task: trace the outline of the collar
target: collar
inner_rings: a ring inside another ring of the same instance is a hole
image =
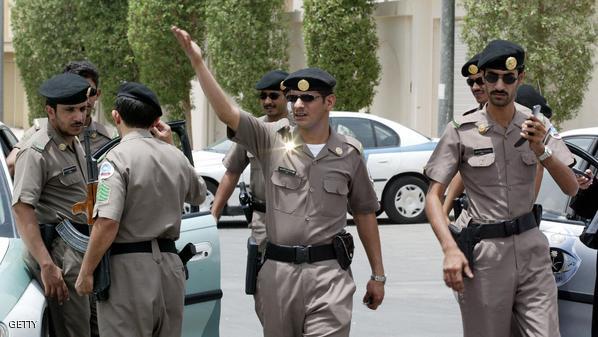
[[[47,123],[46,122],[47,133],[49,137],[56,145],[61,151],[64,151],[64,149],[68,148],[74,151],[73,145],[73,141],[74,143],[76,137],[73,137],[73,140],[69,143],[67,142],[61,133],[56,130],[50,122],[49,119]],[[63,144],[62,146],[61,148],[61,144]]]
[[[127,134],[122,137],[121,143],[127,141],[134,139],[141,138],[151,138],[153,137],[150,132],[149,129],[145,129],[137,128],[135,129],[131,129]]]
[[[104,125],[92,120],[90,124],[86,129],[91,131],[93,132],[94,131],[108,138],[112,138],[107,129]]]

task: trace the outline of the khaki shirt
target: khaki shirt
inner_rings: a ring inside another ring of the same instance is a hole
[[[229,128],[229,137],[243,146],[258,158],[264,173],[267,208],[266,219],[267,236],[270,242],[283,245],[318,245],[331,243],[333,237],[345,227],[346,223],[347,204],[349,203],[354,213],[374,213],[378,208],[378,202],[368,174],[364,158],[360,153],[361,145],[357,140],[338,134],[332,130],[325,146],[315,158],[300,136],[297,129],[286,125],[276,130],[246,113],[242,113],[237,132],[233,133]]]
[[[12,203],[22,202],[33,206],[39,223],[58,223],[65,217],[75,222],[86,223],[86,214],[73,215],[71,209],[74,204],[85,200],[87,195],[86,184],[86,164],[83,149],[76,137],[73,142],[74,146],[66,144],[63,137],[47,122],[39,131],[34,133],[32,137],[23,144],[23,148],[18,152],[15,165],[14,191]]]
[[[444,185],[448,185],[453,176],[460,171],[471,204],[462,220],[466,223],[471,219],[480,223],[488,223],[513,219],[531,211],[535,198],[535,187],[536,167],[539,161],[527,142],[517,148],[513,145],[520,139],[521,125],[531,114],[530,109],[522,109],[520,105],[516,105],[516,111],[513,119],[506,129],[492,120],[484,108],[464,116],[458,116],[447,127],[425,168],[425,173],[427,177]],[[573,164],[573,157],[557,134],[549,133],[546,144],[553,150],[553,156],[567,165]]]
[[[91,131],[91,150],[92,154],[94,153],[111,140],[112,138],[106,127],[104,125],[92,120],[90,124],[86,129]],[[28,140],[38,131],[43,127],[45,128],[48,123],[48,118],[38,118],[33,120],[33,125],[23,133],[23,135],[20,140],[15,146],[15,148],[21,149]],[[83,133],[79,136],[82,141]]]
[[[144,129],[136,129],[124,136],[120,143],[108,152],[99,169],[99,178],[94,211],[94,217],[102,217],[111,219],[120,223],[115,242],[135,242],[151,240],[157,238],[178,239],[180,232],[181,218],[184,202],[199,205],[205,200],[206,186],[202,178],[196,174],[195,169],[180,150],[169,144],[152,137],[149,131]]]
[[[236,174],[242,174],[242,173],[250,162],[251,163],[250,186],[252,196],[258,200],[264,202],[266,197],[264,175],[260,164],[254,155],[246,150],[243,146],[236,143],[233,144],[223,159],[223,164],[226,168],[229,171]],[[288,125],[288,120],[284,118],[275,124],[279,126]],[[268,123],[273,123],[269,120],[267,115],[258,118],[258,120]]]

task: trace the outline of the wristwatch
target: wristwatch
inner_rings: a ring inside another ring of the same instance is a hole
[[[376,275],[372,274],[370,279],[378,282],[382,282],[384,285],[386,281],[386,275]]]
[[[542,162],[552,156],[552,150],[547,146],[545,146],[544,152],[539,156],[537,157],[540,162]]]

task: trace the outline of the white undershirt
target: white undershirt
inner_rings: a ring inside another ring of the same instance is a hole
[[[325,145],[325,143],[323,144],[306,144],[310,150],[313,156],[316,157]]]

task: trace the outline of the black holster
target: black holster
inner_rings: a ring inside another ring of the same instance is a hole
[[[342,269],[347,270],[352,262],[352,259],[354,255],[354,241],[352,236],[350,233],[343,231],[335,236],[332,243],[336,256],[337,261]]]
[[[246,186],[244,182],[239,183],[240,186],[239,201],[243,212],[249,225],[252,221],[253,213],[252,197],[251,196],[247,191]]]
[[[187,243],[183,248],[182,250],[178,252],[178,255],[181,260],[182,264],[183,264],[186,278],[187,281],[189,277],[189,272],[187,266],[188,261],[197,253],[195,246],[193,243]]]
[[[109,290],[111,281],[110,278],[110,251],[108,250],[102,257],[98,265],[94,271],[94,279],[93,296],[96,301],[106,301],[109,297]]]
[[[42,240],[48,252],[51,252],[52,244],[54,240],[57,236],[57,233],[55,228],[55,224],[40,224],[39,227]]]
[[[261,254],[259,252],[259,246],[256,241],[254,237],[249,237],[247,243],[247,257],[246,272],[245,289],[245,293],[249,295],[253,295],[256,293],[257,279],[258,273],[261,268],[262,264]]]
[[[453,200],[453,207],[454,219],[458,219],[463,210],[467,209],[468,207],[468,199],[466,195],[462,193],[462,195],[458,197]]]
[[[457,244],[459,248],[465,256],[468,261],[470,269],[474,270],[473,269],[474,263],[474,248],[477,243],[482,240],[476,234],[476,230],[472,228],[468,227],[464,228],[460,228],[450,223],[449,229],[453,238]]]

